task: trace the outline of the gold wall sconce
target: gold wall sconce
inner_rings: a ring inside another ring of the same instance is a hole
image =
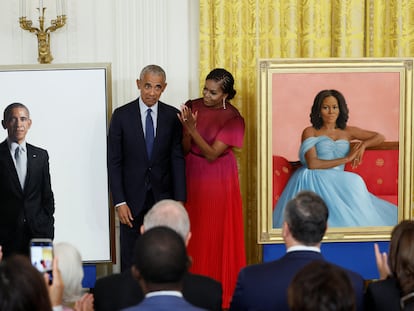
[[[48,64],[52,62],[53,58],[50,51],[50,33],[62,27],[66,24],[65,5],[65,0],[56,0],[56,11],[57,16],[56,19],[52,19],[49,27],[45,28],[44,22],[45,22],[45,14],[46,7],[43,6],[43,0],[39,0],[39,6],[37,9],[39,13],[39,17],[38,19],[39,23],[39,27],[32,27],[33,23],[32,20],[28,20],[26,14],[26,0],[20,0],[20,13],[19,22],[21,28],[35,34],[37,36],[38,44],[38,59],[39,63],[44,64]]]

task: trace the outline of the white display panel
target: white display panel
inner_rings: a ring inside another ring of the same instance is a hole
[[[55,242],[65,241],[74,244],[80,251],[84,262],[99,262],[111,260],[109,193],[107,173],[107,155],[106,148],[108,121],[111,110],[111,80],[110,63],[99,64],[38,65],[28,66],[0,66],[0,102],[1,120],[6,106],[14,102],[21,102],[29,108],[32,125],[26,137],[27,142],[47,150],[49,155],[51,179],[55,200]],[[8,133],[4,129],[0,134],[0,140],[4,141]]]

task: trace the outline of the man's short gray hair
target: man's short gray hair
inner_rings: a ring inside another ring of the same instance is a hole
[[[149,211],[148,211],[144,218],[143,224],[145,231],[158,226],[165,226],[170,228],[176,231],[185,241],[190,231],[190,223],[188,214],[186,210],[182,204],[176,201],[169,199],[158,201]]]

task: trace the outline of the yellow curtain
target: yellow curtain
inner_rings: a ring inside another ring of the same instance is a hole
[[[246,119],[246,135],[244,148],[237,152],[244,208],[247,257],[249,263],[259,262],[261,258],[260,249],[257,245],[257,199],[256,186],[257,176],[256,172],[257,154],[257,114],[256,110],[257,58],[315,58],[338,57],[414,57],[414,0],[232,0],[200,0],[200,89],[202,89],[206,75],[212,68],[223,67],[233,73],[235,79],[237,94],[233,102]]]

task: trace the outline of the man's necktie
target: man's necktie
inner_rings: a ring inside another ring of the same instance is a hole
[[[150,159],[151,157],[153,147],[154,139],[154,127],[153,120],[151,114],[152,110],[149,108],[147,111],[145,132],[146,136],[145,138],[146,140],[146,144],[148,156]]]
[[[24,159],[24,154],[22,148],[19,146],[16,147],[15,151],[16,169],[18,176],[22,189],[24,189],[24,186],[26,174],[26,167]]]

